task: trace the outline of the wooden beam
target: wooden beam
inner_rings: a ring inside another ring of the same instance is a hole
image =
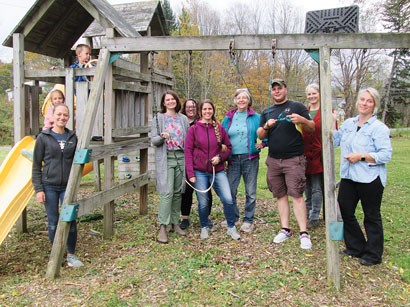
[[[132,83],[117,81],[113,81],[113,83],[112,85],[113,89],[130,91],[142,93],[148,93],[150,92],[150,88],[148,86],[139,84],[137,83]]]
[[[65,71],[66,78],[65,79],[65,100],[68,107],[70,116],[67,126],[70,129],[74,129],[75,125],[75,107],[74,100],[75,102],[74,87],[74,69],[70,68],[66,68]]]
[[[235,50],[272,50],[272,39],[276,39],[276,50],[283,50],[310,49],[318,49],[323,46],[333,49],[360,49],[364,48],[371,49],[406,48],[410,47],[410,33],[359,33],[353,34],[337,33],[335,34],[291,34],[269,35],[234,35],[212,36],[171,36],[132,38],[102,38],[102,44],[112,52],[148,52],[153,50],[158,51],[186,51],[190,50],[195,51],[228,51],[230,41],[235,40]]]
[[[35,81],[33,86],[31,88],[31,97],[30,118],[31,129],[30,133],[31,135],[35,135],[39,133],[40,129],[41,129],[39,121],[40,117],[39,100],[41,92],[42,94],[42,90],[39,85],[39,81]]]
[[[31,17],[29,21],[24,27],[23,31],[23,35],[26,36],[32,31],[35,26],[40,21],[51,6],[55,1],[53,0],[46,0],[48,1],[43,1],[42,4],[39,9],[35,11],[35,14]]]
[[[82,199],[78,201],[80,205],[79,209],[78,216],[81,216],[86,214],[108,202],[111,202],[125,193],[128,193],[133,191],[136,192],[138,188],[149,183],[148,174],[143,174],[138,176],[135,178],[130,180],[123,184],[114,186],[108,189],[98,193],[88,198]]]
[[[148,184],[140,187],[140,192],[139,196],[140,203],[139,214],[144,215],[148,213]],[[148,172],[148,147],[140,150],[140,174],[144,174]],[[144,111],[142,121],[143,125],[147,125],[148,123],[149,102],[149,98],[151,95],[149,92],[141,101],[141,110]],[[140,62],[141,72],[148,73],[148,69],[149,65],[148,60],[149,60],[148,53],[141,53],[140,56]],[[143,133],[140,137],[148,137],[148,133]],[[152,80],[151,80],[149,88],[152,89]],[[150,35],[150,33],[147,34]]]
[[[13,79],[14,101],[14,142],[15,144],[21,140],[25,135],[25,104],[24,71],[24,35],[16,32],[13,36]],[[16,231],[19,233],[23,233],[27,232],[27,212],[25,208],[22,213],[18,219],[16,223]]]
[[[118,137],[134,135],[144,133],[149,133],[151,130],[152,129],[148,126],[141,126],[137,127],[119,128],[113,129],[112,134],[113,137]]]
[[[91,161],[98,160],[108,157],[115,156],[132,151],[143,149],[150,147],[150,137],[142,137],[140,138],[135,138],[128,140],[116,143],[108,144],[102,145],[104,146],[91,147],[92,150]]]
[[[104,120],[105,124],[104,129],[104,144],[109,145],[113,144],[112,131],[115,121],[115,95],[113,87],[113,68],[111,64],[106,71],[104,94],[105,99],[104,104]],[[104,206],[103,239],[110,239],[114,234],[114,199],[101,200],[101,202]],[[110,190],[114,184],[114,157],[110,156],[104,158],[104,190]],[[114,29],[107,29],[106,32],[110,36],[114,36]]]
[[[338,242],[330,240],[330,233],[329,226],[331,222],[337,221],[336,199],[335,190],[336,192],[335,175],[334,150],[333,145],[333,120],[332,111],[331,75],[330,48],[324,47],[320,49],[320,62],[319,66],[320,72],[320,85],[321,107],[322,146],[323,165],[324,183],[325,216],[326,228],[327,262],[328,281],[338,290],[340,289],[340,282],[339,253]]]
[[[86,107],[86,111],[82,129],[80,133],[77,149],[87,149],[89,145],[92,130],[95,120],[100,98],[103,91],[105,77],[109,64],[110,52],[106,49],[101,49],[99,56],[99,64],[97,67],[96,74],[93,81],[90,95]],[[71,223],[59,220],[54,241],[52,248],[46,274],[46,278],[53,279],[59,276],[60,272],[61,264],[66,244]],[[64,198],[63,205],[72,205],[76,200],[77,192],[78,192],[81,180],[82,172],[84,165],[77,164],[73,164],[70,174]]]
[[[60,77],[62,78],[66,77],[66,70],[69,69],[73,70],[74,77],[75,76],[91,76],[95,75],[96,69],[96,67],[91,67],[89,68],[68,68],[46,69],[28,69],[24,70],[26,79],[30,79],[47,78],[56,78]]]
[[[81,0],[77,0],[80,5],[84,7],[85,11],[86,9],[88,13],[90,13],[95,20],[97,22],[104,28],[114,28],[114,26],[111,22],[111,21],[106,18],[101,14],[99,12],[95,7],[90,1]]]
[[[25,126],[24,128],[25,120],[25,102],[24,96],[25,92],[24,87],[24,36],[16,32],[13,36],[13,69],[14,111],[14,142],[16,143],[20,141],[25,135]]]
[[[118,67],[119,68],[128,69],[126,70],[136,71],[140,72],[140,65],[121,58],[119,58],[114,62],[112,64],[114,69]]]
[[[122,77],[126,77],[137,80],[142,80],[148,82],[150,78],[150,75],[148,74],[143,74],[137,71],[134,71],[126,68],[114,67],[113,71],[113,75],[117,75]]]

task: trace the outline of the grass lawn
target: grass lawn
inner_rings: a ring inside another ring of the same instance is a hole
[[[363,267],[354,259],[342,257],[340,261],[341,289],[338,293],[328,284],[327,277],[325,230],[324,224],[312,231],[313,250],[307,251],[300,249],[297,236],[280,245],[272,244],[273,235],[280,227],[276,205],[266,186],[264,157],[260,162],[260,173],[255,231],[251,234],[243,234],[240,242],[234,242],[228,238],[220,224],[223,219],[222,209],[216,197],[212,212],[215,228],[209,240],[204,242],[199,239],[199,222],[195,206],[192,215],[193,226],[188,229],[187,237],[180,237],[171,232],[169,245],[156,244],[158,196],[156,192],[149,194],[149,213],[143,217],[138,214],[138,195],[125,195],[116,200],[115,235],[109,242],[101,238],[102,220],[79,221],[79,238],[77,253],[85,263],[85,268],[75,270],[63,267],[60,278],[52,282],[44,278],[50,250],[44,208],[34,202],[29,203],[28,216],[29,233],[20,235],[13,233],[9,235],[0,247],[0,306],[52,305],[105,306],[410,306],[410,227],[408,222],[410,215],[410,164],[406,161],[410,150],[410,135],[401,133],[392,139],[394,152],[392,161],[388,166],[388,182],[385,190],[382,210],[385,233],[385,250],[383,264],[372,267]],[[87,194],[94,188],[91,180],[81,186],[81,194]],[[243,188],[239,197],[243,203]],[[292,215],[292,226],[297,227]]]

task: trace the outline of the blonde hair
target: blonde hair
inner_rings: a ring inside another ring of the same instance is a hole
[[[373,114],[374,116],[377,112],[380,106],[380,95],[378,91],[375,88],[369,87],[359,91],[357,100],[356,105],[356,109],[358,106],[358,104],[360,100],[364,93],[369,93],[373,99],[375,105],[373,110]]]
[[[50,99],[52,98],[53,94],[57,93],[61,95],[62,96],[64,101],[65,101],[65,96],[63,92],[61,90],[57,89],[53,89],[50,93]]]
[[[311,88],[315,90],[320,94],[320,88],[318,84],[316,83],[312,83],[308,85],[307,84],[305,91],[307,95],[307,93],[309,88]]]

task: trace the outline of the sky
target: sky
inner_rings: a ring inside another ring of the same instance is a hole
[[[35,0],[0,0],[0,60],[3,62],[11,62],[12,56],[12,48],[2,46],[2,44],[7,37],[24,16],[29,9],[35,2]],[[340,3],[346,3],[346,1],[340,0],[293,0],[293,3],[297,6],[302,8],[307,11],[332,8],[346,6]],[[225,10],[235,3],[240,2],[245,3],[250,1],[248,0],[202,0],[202,2],[209,4],[214,9],[221,12]],[[186,5],[186,0],[169,0],[170,4],[174,11],[179,12],[184,4]],[[130,2],[135,2],[132,0],[108,0],[109,3],[114,4]]]

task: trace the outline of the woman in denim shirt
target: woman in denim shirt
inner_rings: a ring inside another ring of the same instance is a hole
[[[373,88],[368,88],[360,91],[356,105],[359,115],[354,118],[347,119],[334,135],[334,146],[341,146],[341,153],[340,174],[341,178],[338,199],[344,224],[344,237],[346,248],[342,253],[349,256],[360,258],[360,264],[368,266],[378,264],[382,261],[383,246],[384,242],[382,220],[380,211],[383,192],[386,182],[386,163],[390,161],[392,156],[392,149],[390,139],[390,133],[388,127],[376,118],[377,109],[380,103],[379,93]],[[365,237],[355,216],[355,210],[360,199],[364,214]]]

